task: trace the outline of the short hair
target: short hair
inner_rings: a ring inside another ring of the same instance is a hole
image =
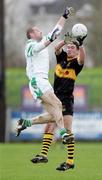
[[[31,27],[27,29],[26,34],[27,38],[30,39],[31,39],[31,37],[30,33],[34,32],[33,31],[33,29]]]
[[[79,45],[78,41],[72,41],[72,42],[76,47],[79,51]]]

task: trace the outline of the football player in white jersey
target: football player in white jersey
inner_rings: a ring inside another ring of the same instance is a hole
[[[60,130],[60,134],[62,138],[63,143],[66,144],[73,140],[71,139],[74,138],[70,136],[67,131],[64,127],[62,111],[62,105],[60,101],[56,96],[51,85],[48,80],[49,66],[49,57],[47,47],[49,45],[58,37],[60,33],[63,28],[66,21],[73,11],[73,7],[66,7],[63,14],[54,28],[47,36],[43,37],[42,32],[41,30],[36,27],[29,28],[27,31],[27,38],[28,38],[25,49],[25,54],[27,66],[26,67],[26,72],[29,79],[29,85],[30,91],[34,99],[35,99],[39,98],[41,101],[47,112],[47,113],[44,114],[39,116],[39,120],[43,119],[47,122],[52,121],[50,120],[55,121]],[[33,120],[27,120],[21,119],[18,121],[17,130],[17,135],[18,137],[21,132],[21,131],[33,125]]]

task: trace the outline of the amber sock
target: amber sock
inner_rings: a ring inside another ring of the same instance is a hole
[[[74,151],[75,141],[72,141],[71,143],[67,145],[68,157],[66,163],[70,164],[74,164]]]
[[[45,133],[43,139],[43,145],[42,146],[41,155],[47,156],[49,151],[49,149],[51,145],[53,137],[53,134],[51,133]]]

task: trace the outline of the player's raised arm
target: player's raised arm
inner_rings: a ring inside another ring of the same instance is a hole
[[[55,54],[58,55],[62,52],[62,48],[65,44],[65,41],[63,40],[59,42],[55,47]]]
[[[68,7],[70,8],[66,7],[63,14],[60,18],[53,30],[47,35],[47,38],[44,44],[46,45],[44,46],[47,46],[57,38],[60,34],[64,26],[67,19],[73,14],[74,10],[72,7]]]
[[[87,32],[88,32],[87,28],[84,24],[78,23],[76,24],[72,27],[72,32],[71,32],[73,37],[76,38],[77,41],[79,45],[79,54],[78,63],[81,64],[79,65],[84,64],[85,57],[86,55],[85,50],[83,46],[83,42],[87,36]]]
[[[52,43],[60,34],[63,28],[65,23],[68,18],[68,17],[72,15],[74,10],[73,9],[72,7],[66,7],[63,14],[60,18],[59,20],[51,32],[45,37],[42,36],[42,32],[36,27],[31,28],[27,30],[27,38],[29,39],[33,39],[35,42],[32,43],[31,41],[29,44],[29,41],[27,46],[29,46],[28,49],[30,54],[37,53],[39,52]]]
[[[79,56],[78,63],[81,64],[79,65],[84,64],[84,62],[86,55],[85,49],[83,45],[83,43],[84,39],[88,36],[86,35],[87,36],[82,37],[84,38],[78,37],[77,40],[79,43]]]
[[[72,38],[70,34],[69,33],[68,31],[64,36],[64,39],[58,43],[55,47],[55,51],[56,55],[59,55],[62,51],[62,47],[69,42]]]

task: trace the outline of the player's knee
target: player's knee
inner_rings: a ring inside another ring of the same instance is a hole
[[[55,115],[57,123],[62,123],[63,120],[62,111],[57,111]]]
[[[62,109],[62,103],[63,102],[59,101],[57,102],[57,106],[60,112]]]
[[[58,109],[57,109],[54,111],[53,112],[52,116],[55,121],[55,122],[59,122],[62,121],[63,117],[62,115],[62,111]]]

